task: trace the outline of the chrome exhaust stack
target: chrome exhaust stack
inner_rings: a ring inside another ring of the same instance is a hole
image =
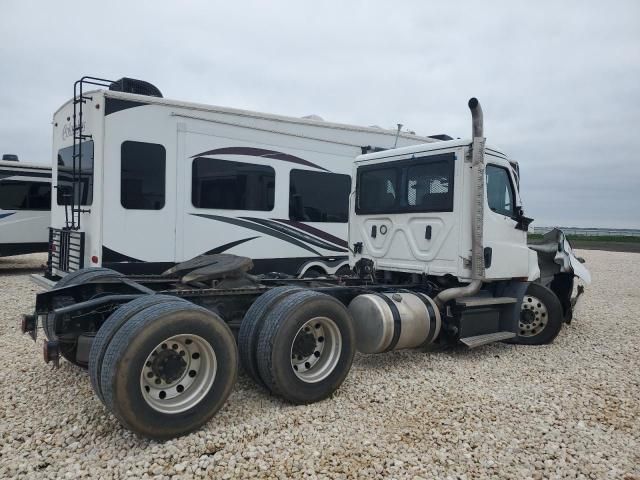
[[[443,308],[446,303],[454,299],[473,295],[480,290],[484,276],[483,220],[484,208],[485,174],[484,155],[485,143],[483,123],[483,113],[479,101],[474,97],[469,100],[468,105],[471,112],[472,120],[472,174],[473,186],[472,237],[471,260],[471,282],[466,286],[446,289],[436,296],[435,301],[439,308]]]
[[[473,97],[468,101],[468,105],[471,112],[472,118],[472,139],[483,137],[483,112],[480,104],[477,98]]]

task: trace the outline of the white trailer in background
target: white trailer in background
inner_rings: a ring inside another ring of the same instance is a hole
[[[0,160],[0,256],[7,256],[47,251],[49,236],[48,229],[51,219],[50,211],[51,203],[51,167],[46,165],[29,164],[15,161]]]
[[[338,124],[307,118],[296,118],[164,99],[154,85],[129,79],[114,82],[85,79],[83,83],[104,85],[110,88],[82,94],[83,104],[69,100],[53,116],[54,187],[58,189],[52,210],[52,235],[54,248],[49,263],[49,275],[56,277],[84,267],[103,266],[127,273],[158,273],[177,263],[205,253],[230,253],[253,258],[255,273],[277,271],[295,275],[333,273],[348,267],[347,226],[353,159],[360,154],[376,150],[433,142],[437,139],[377,128]]]

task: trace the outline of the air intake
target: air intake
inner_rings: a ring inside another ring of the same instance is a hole
[[[2,159],[3,160],[8,161],[12,161],[19,162],[18,155],[12,154],[3,154]]]
[[[109,90],[130,93],[134,94],[158,97],[162,98],[163,96],[159,89],[152,84],[148,82],[127,77],[123,77],[109,85]]]

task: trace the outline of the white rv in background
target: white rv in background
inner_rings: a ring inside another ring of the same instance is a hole
[[[437,141],[432,138],[377,128],[330,123],[312,118],[295,118],[165,99],[151,83],[124,78],[116,82],[86,78],[77,82],[75,96],[53,115],[53,185],[58,188],[52,211],[53,251],[50,260],[49,275],[60,276],[83,267],[104,266],[127,273],[155,273],[201,254],[226,252],[254,259],[254,273],[277,271],[296,275],[332,273],[348,265],[347,225],[353,158],[365,152]],[[87,84],[109,87],[86,93]]]
[[[51,204],[51,166],[31,164],[15,161],[0,160],[0,256],[7,256],[47,251],[49,238],[48,228],[51,220],[50,210]]]

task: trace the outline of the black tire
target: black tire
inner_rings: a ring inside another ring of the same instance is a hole
[[[168,302],[186,304],[190,303],[178,297],[166,295],[146,295],[129,302],[119,307],[116,311],[112,313],[100,328],[97,333],[92,344],[89,358],[88,369],[90,380],[94,391],[102,403],[105,404],[102,392],[100,382],[103,358],[110,342],[121,327],[133,316],[150,306]]]
[[[562,327],[564,320],[562,306],[557,296],[549,289],[537,283],[530,283],[528,288],[525,294],[522,306],[520,324],[517,335],[513,343],[528,345],[539,345],[551,343],[558,335]]]
[[[319,401],[331,395],[343,382],[350,369],[355,352],[355,337],[352,323],[349,313],[342,303],[328,295],[308,290],[294,293],[281,300],[266,319],[259,337],[257,352],[257,358],[260,376],[265,385],[274,393],[293,403],[304,404]],[[309,320],[322,317],[330,319],[339,332],[341,345],[336,354],[337,362],[328,375],[312,383],[301,380],[292,365],[292,354],[293,344],[297,334]]]
[[[69,273],[69,274],[62,278],[56,283],[54,288],[60,288],[72,285],[80,284],[90,280],[94,280],[115,277],[123,277],[123,274],[112,269],[100,267],[89,267]]]
[[[241,324],[238,334],[238,346],[240,362],[245,372],[257,383],[262,386],[265,386],[260,377],[256,355],[258,340],[261,330],[265,320],[279,301],[295,292],[302,291],[302,288],[293,286],[281,286],[269,290],[257,298],[246,313]]]
[[[150,306],[134,315],[118,330],[109,344],[103,358],[100,384],[105,404],[125,427],[142,436],[161,440],[181,436],[198,428],[210,419],[224,404],[230,394],[237,379],[238,365],[237,349],[233,335],[227,325],[215,314],[194,304],[165,303]],[[176,335],[184,335],[198,338],[211,348],[215,355],[216,368],[212,383],[202,390],[204,396],[186,410],[175,413],[165,413],[153,408],[143,395],[141,375],[148,359],[160,344]]]

